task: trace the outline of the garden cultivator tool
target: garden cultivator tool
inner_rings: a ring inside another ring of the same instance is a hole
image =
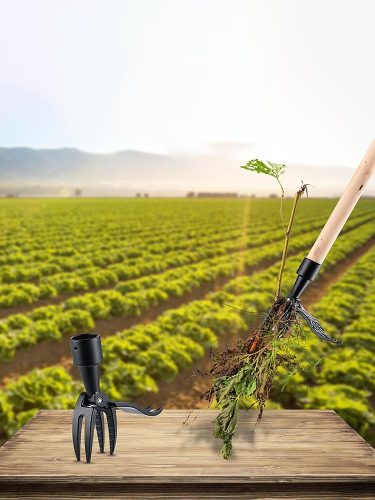
[[[370,178],[375,168],[375,141],[374,139],[365,156],[354,174],[313,246],[308,255],[302,262],[297,271],[298,276],[292,289],[287,298],[289,305],[286,309],[283,320],[287,325],[287,321],[293,313],[301,316],[306,322],[313,333],[323,340],[337,344],[342,343],[342,341],[331,338],[324,331],[318,320],[304,309],[299,298],[300,296],[308,286],[317,276],[324,260],[362,194],[363,189]]]
[[[100,336],[95,334],[82,334],[71,337],[70,343],[73,362],[79,369],[85,389],[78,397],[73,413],[72,432],[73,445],[77,460],[80,461],[80,450],[83,416],[85,420],[85,427],[84,434],[86,461],[90,463],[92,451],[94,430],[96,426],[100,452],[104,452],[105,431],[104,420],[104,414],[108,422],[109,448],[110,455],[114,454],[117,434],[117,427],[116,408],[125,412],[148,416],[156,416],[161,413],[162,408],[153,409],[149,407],[144,408],[136,404],[118,401],[111,401],[106,393],[100,391],[100,381],[99,364],[103,361]]]

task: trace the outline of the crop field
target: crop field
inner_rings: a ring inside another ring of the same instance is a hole
[[[209,351],[213,348],[223,348],[236,336],[244,337],[273,301],[284,233],[280,218],[280,201],[272,199],[1,199],[0,208],[0,440],[6,440],[40,408],[72,408],[82,388],[77,371],[72,367],[68,339],[74,334],[94,331],[101,334],[103,347],[102,388],[111,398],[163,405],[167,408],[192,408],[199,405],[199,395],[209,386],[209,380],[193,373],[210,367]],[[289,380],[280,372],[268,407],[334,409],[368,441],[375,443],[375,200],[365,199],[359,203],[327,258],[318,279],[305,294],[303,302],[319,319],[329,334],[345,341],[341,347],[325,344],[311,334],[307,335],[308,353],[317,362],[312,366],[301,353],[301,370]],[[335,200],[302,199],[293,230],[283,285],[285,293],[294,281],[297,267],[313,243],[335,204]],[[284,210],[287,217],[292,200],[284,200]]]

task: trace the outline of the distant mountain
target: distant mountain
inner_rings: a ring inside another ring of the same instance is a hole
[[[0,183],[1,193],[12,190],[22,194],[55,193],[65,193],[67,189],[81,188],[84,194],[97,195],[133,195],[137,192],[147,192],[153,195],[183,195],[188,191],[207,192],[214,191],[231,192],[235,191],[241,194],[255,194],[260,196],[278,192],[277,186],[272,179],[247,172],[238,167],[250,158],[237,159],[216,154],[194,155],[161,155],[132,150],[124,150],[109,154],[97,154],[85,152],[74,148],[48,149],[35,149],[24,147],[0,148]],[[311,184],[310,192],[312,196],[338,196],[354,170],[346,167],[321,167],[301,165],[290,165],[284,180],[288,194],[292,194],[299,185],[301,180]],[[375,195],[375,182],[367,190],[367,194]]]
[[[17,148],[0,148],[0,181],[5,182],[19,182],[23,183],[36,182],[41,183],[62,182],[70,184],[84,182],[90,185],[104,182],[108,180],[113,181],[122,181],[134,177],[143,177],[159,167],[166,169],[174,162],[171,157],[129,150],[121,151],[110,154],[96,154],[84,152],[74,148],[48,149],[41,149],[37,150],[23,147]]]

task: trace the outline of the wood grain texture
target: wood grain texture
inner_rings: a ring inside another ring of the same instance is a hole
[[[147,418],[118,412],[119,428],[116,454],[111,457],[108,453],[100,454],[95,440],[92,463],[76,462],[71,442],[71,412],[43,410],[0,449],[0,483],[1,497],[32,497],[47,498],[53,496],[60,498],[100,497],[155,498],[204,497],[227,498],[240,497],[247,498],[296,497],[352,498],[375,498],[375,451],[333,411],[299,410],[266,411],[255,433],[251,433],[256,417],[256,412],[241,412],[238,431],[234,441],[234,456],[227,462],[219,456],[220,442],[212,436],[212,422],[216,415],[214,411],[193,412],[187,426],[181,427],[189,411],[183,410],[164,411],[159,417]]]

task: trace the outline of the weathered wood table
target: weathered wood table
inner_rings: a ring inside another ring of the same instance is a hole
[[[181,428],[188,411],[163,411],[159,417],[147,418],[118,412],[119,428],[116,454],[111,457],[108,453],[100,454],[96,442],[91,463],[76,462],[71,443],[71,411],[41,411],[20,431],[0,449],[0,497],[77,498],[91,497],[128,498],[187,498],[232,498],[236,496],[246,498],[318,498],[375,498],[375,451],[336,414],[330,411],[299,410],[266,411],[255,433],[251,433],[256,414],[252,412],[242,413],[235,441],[233,457],[227,462],[219,456],[220,442],[212,437],[212,421],[217,413],[213,411],[202,411],[192,415],[189,424]]]

